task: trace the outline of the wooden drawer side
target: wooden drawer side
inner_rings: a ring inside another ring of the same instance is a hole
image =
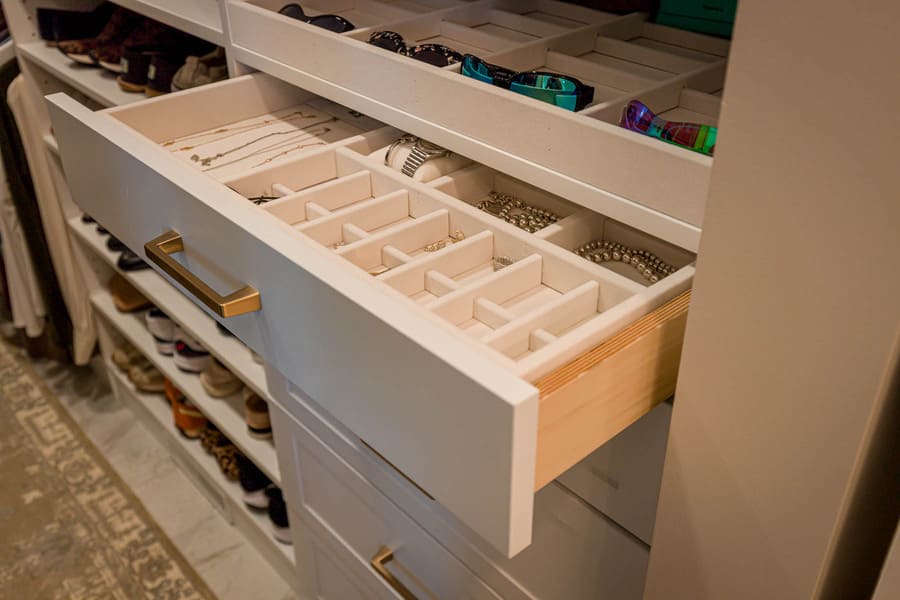
[[[689,290],[629,326],[613,337],[536,383],[540,394],[535,490],[540,489],[601,446],[674,393],[691,294]]]

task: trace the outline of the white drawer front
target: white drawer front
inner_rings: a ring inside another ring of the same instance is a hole
[[[666,449],[672,406],[668,403],[663,403],[558,478],[561,483],[645,542],[651,544]]]
[[[284,466],[286,493],[292,502],[309,502],[309,498],[319,498],[326,508],[313,508],[314,519],[322,518],[322,512],[332,514],[330,503],[354,505],[353,512],[369,514],[370,496],[381,498],[383,494],[436,538],[501,597],[513,599],[542,599],[593,600],[597,598],[628,599],[641,597],[649,555],[648,547],[559,485],[549,485],[536,494],[532,545],[513,559],[508,559],[487,548],[462,525],[442,514],[440,508],[376,457],[322,419],[322,415],[306,409],[309,405],[301,402],[303,423],[324,437],[320,438],[279,408],[275,425],[280,445],[280,460]],[[324,453],[339,455],[328,462],[333,468],[324,479],[355,482],[362,472],[371,485],[354,489],[371,489],[371,494],[344,493],[341,501],[334,492],[315,488],[322,485],[320,460],[316,456]],[[298,450],[284,448],[289,438],[295,446],[298,436],[309,442]],[[347,525],[341,520],[329,527],[339,533]],[[437,563],[422,566],[424,574],[441,567]],[[284,391],[276,387],[276,403],[284,400]]]
[[[156,257],[157,266],[184,284],[184,291],[216,308],[217,296],[248,287],[259,291],[260,305],[228,319],[228,327],[338,420],[418,482],[436,500],[508,557],[530,544],[534,492],[621,431],[674,391],[692,274],[691,255],[610,220],[572,213],[533,236],[443,191],[479,190],[481,185],[510,186],[509,178],[476,168],[427,184],[412,181],[374,159],[399,133],[261,73],[94,114],[64,95],[50,97],[53,123],[74,200],[135,251],[167,231],[179,234],[183,243],[162,246],[175,257]],[[631,269],[630,276],[583,259],[570,250],[599,235],[660,255],[675,271],[652,285]]]
[[[493,592],[382,494],[325,446],[311,433],[278,408],[272,407],[282,459],[288,453],[292,454],[289,469],[296,470],[290,479],[298,483],[284,489],[288,504],[315,530],[325,532],[338,540],[355,557],[355,561],[372,562],[387,550],[392,553],[390,561],[384,561],[381,567],[420,597],[434,596],[439,598],[472,599],[497,598]],[[370,567],[371,578],[380,579],[374,567]],[[381,586],[394,589],[382,579]]]

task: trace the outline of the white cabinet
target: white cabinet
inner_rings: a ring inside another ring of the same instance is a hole
[[[621,431],[673,392],[693,270],[690,253],[510,178],[471,166],[426,183],[411,179],[382,164],[382,153],[400,133],[375,121],[264,74],[257,74],[94,114],[63,95],[50,97],[52,118],[74,200],[136,251],[145,248],[157,267],[220,317],[228,317],[228,327],[330,413],[409,475],[457,517],[507,555],[515,555],[530,543],[534,493]],[[512,189],[536,202],[570,207],[556,223],[532,235],[459,199],[489,181],[500,191]],[[654,284],[621,263],[609,269],[570,252],[579,244],[599,235],[632,247],[650,249],[675,271]]]

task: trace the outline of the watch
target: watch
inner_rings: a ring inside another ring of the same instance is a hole
[[[414,145],[401,168],[401,172],[405,175],[412,177],[415,173],[425,162],[438,158],[449,156],[451,151],[415,136],[406,134],[396,140],[389,146],[384,159],[384,164],[390,167],[390,158],[392,153],[397,146],[404,144],[412,143]]]

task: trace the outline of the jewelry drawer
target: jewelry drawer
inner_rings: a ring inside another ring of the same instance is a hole
[[[320,497],[326,493],[319,489],[318,467],[307,468],[311,454],[334,456],[330,463],[337,467],[328,474],[344,482],[361,477],[372,487],[372,493],[385,496],[499,595],[510,600],[543,599],[592,600],[596,598],[640,598],[649,555],[648,547],[561,486],[552,483],[535,496],[534,536],[532,545],[512,559],[506,558],[488,546],[408,479],[307,400],[290,391],[283,378],[276,375],[272,377],[274,404],[279,406],[273,415],[282,463],[288,502],[301,501],[299,492],[313,490]],[[441,565],[429,563],[420,568],[439,569]]]
[[[290,507],[316,535],[330,540],[348,555],[342,562],[369,580],[367,587],[395,591],[405,598],[401,590],[408,590],[416,597],[485,599],[498,597],[490,589],[368,482],[319,441],[315,436],[277,407],[273,407],[273,425],[280,447],[280,457],[293,466],[291,476],[285,481],[284,494]],[[379,593],[378,597],[394,597],[389,593]]]
[[[669,117],[678,120],[678,90],[684,87],[711,94],[722,89],[729,45],[727,41],[644,22],[645,14],[619,16],[551,0],[481,0],[463,5],[435,2],[431,11],[411,10],[400,3],[390,3],[406,16],[376,23],[360,22],[355,29],[339,35],[276,13],[282,2],[273,0],[227,0],[235,60],[328,97],[488,165],[687,248],[697,248],[713,158],[620,128],[621,106],[636,97],[658,112],[671,111]],[[384,30],[399,32],[408,45],[438,42],[515,71],[537,70],[570,75],[595,88],[593,103],[576,113],[461,75],[459,63],[440,68],[365,43],[371,33]],[[348,3],[324,4],[308,2],[310,8],[343,14]]]
[[[260,73],[94,114],[64,95],[50,96],[50,112],[74,200],[219,319],[308,395],[420,484],[447,509],[509,557],[530,544],[534,493],[673,393],[686,318],[693,254],[484,166],[472,166],[425,184],[406,177],[368,156],[400,136],[400,132]],[[477,208],[465,193],[485,192],[484,184],[559,212],[559,222],[531,234]],[[571,251],[600,236],[620,247],[639,248],[669,264],[673,272],[653,284],[624,263],[595,264]]]

